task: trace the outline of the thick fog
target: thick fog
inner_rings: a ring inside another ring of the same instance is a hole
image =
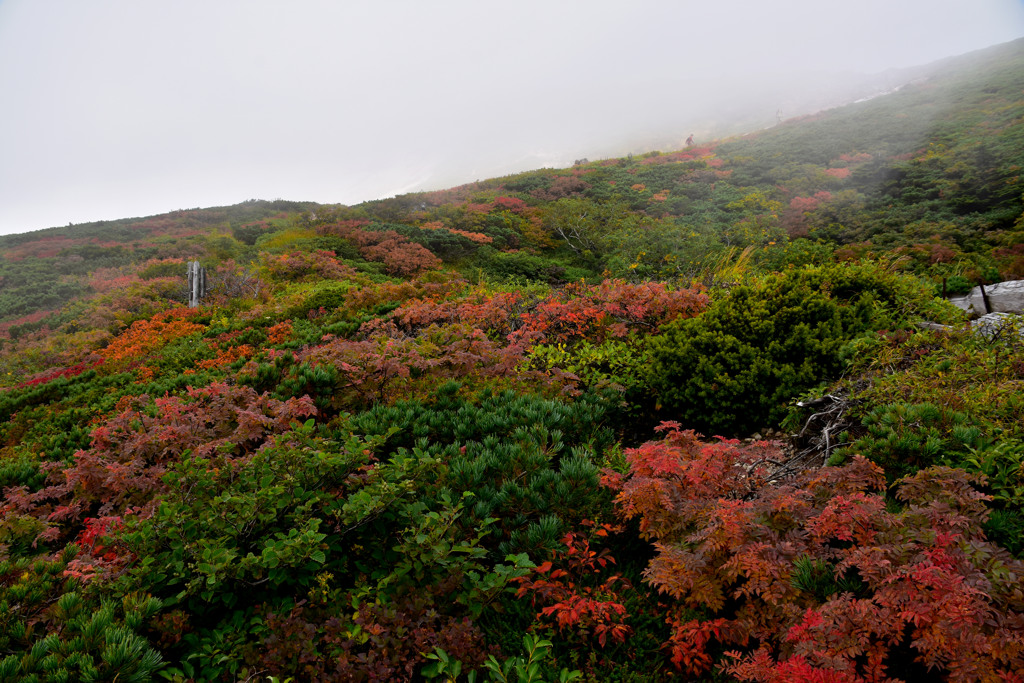
[[[699,141],[757,128],[895,84],[904,69],[1024,36],[1024,4],[1016,0],[867,0],[839,3],[818,0],[588,1],[522,0],[513,4],[473,1],[194,0],[154,3],[131,0],[3,0],[0,11],[0,233],[232,203],[252,198],[351,203],[422,189],[435,189],[521,170],[681,145],[691,132]]]

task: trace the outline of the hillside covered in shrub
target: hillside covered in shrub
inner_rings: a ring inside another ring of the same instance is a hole
[[[941,295],[1024,275],[1024,41],[938,64],[927,78],[887,95],[724,141],[701,141],[682,150],[595,161],[348,206],[276,200],[59,228],[0,238],[0,681],[661,681],[665,680],[818,681],[1024,680],[1024,343],[1015,325],[981,336]],[[187,308],[186,261],[204,265],[211,287],[198,308]]]

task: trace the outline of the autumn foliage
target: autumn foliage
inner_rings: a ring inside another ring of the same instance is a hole
[[[8,490],[8,509],[30,510],[54,523],[65,524],[91,515],[112,516],[142,506],[151,510],[164,486],[162,479],[168,465],[187,454],[196,456],[241,457],[259,447],[269,435],[289,430],[292,422],[317,413],[309,399],[291,399],[284,402],[258,395],[248,387],[212,384],[199,389],[190,389],[182,396],[151,398],[146,395],[120,401],[115,414],[92,429],[89,447],[75,453],[73,463],[66,467],[52,466],[47,486],[36,492]],[[47,535],[55,539],[58,527],[53,526]]]
[[[192,335],[205,330],[204,326],[190,321],[195,313],[187,309],[174,309],[156,314],[148,320],[138,320],[106,347],[98,351],[110,366],[122,366],[139,362],[172,340]]]
[[[675,633],[667,644],[678,668],[695,675],[710,668],[709,645],[730,649],[731,662],[721,666],[743,680],[790,680],[776,677],[779,666],[790,672],[838,671],[840,678],[818,673],[822,680],[883,681],[939,668],[958,680],[1009,679],[1024,666],[1024,598],[1019,581],[1024,565],[985,539],[981,526],[987,514],[985,500],[962,470],[935,467],[900,482],[895,493],[901,509],[892,512],[884,497],[885,479],[880,468],[859,457],[845,467],[808,472],[786,482],[770,483],[769,463],[777,456],[770,444],[745,445],[735,441],[701,442],[694,433],[666,423],[664,439],[628,451],[628,473],[607,472],[605,482],[617,492],[616,503],[623,518],[638,520],[641,534],[653,541],[658,552],[645,572],[645,579],[685,609],[707,616],[696,618],[668,617]]]
[[[599,585],[594,579],[606,569],[614,565],[615,561],[606,548],[598,551],[591,548],[590,538],[570,531],[561,539],[566,549],[557,554],[554,561],[547,561],[533,569],[532,576],[518,578],[517,597],[529,597],[532,605],[541,607],[535,618],[555,624],[559,632],[566,631],[574,632],[586,639],[594,638],[602,648],[609,641],[623,643],[633,630],[627,623],[629,616],[618,592],[631,590],[630,583],[618,574],[606,577]],[[605,537],[614,529],[608,525],[601,525],[592,532],[595,538]]]
[[[356,224],[342,222],[320,227],[319,232],[344,238],[357,246],[364,259],[383,263],[386,270],[393,275],[408,277],[439,266],[442,262],[422,245],[410,241],[394,231],[389,230],[375,231],[363,229]]]
[[[345,206],[275,200],[80,225],[0,238],[0,682],[140,681],[601,681],[728,680],[776,682],[1024,681],[1024,400],[1024,346],[1011,325],[985,336],[937,296],[1024,273],[1021,157],[1024,50],[1017,43],[890,95],[727,140],[529,172]],[[185,261],[206,267],[211,289],[196,309],[185,309]]]

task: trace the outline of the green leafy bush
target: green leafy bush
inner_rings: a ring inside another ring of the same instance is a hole
[[[345,303],[346,295],[352,287],[351,283],[343,282],[324,281],[316,284],[305,297],[301,303],[286,311],[284,317],[305,318],[310,311],[318,311],[322,308],[326,311],[332,311],[340,307]]]
[[[141,560],[127,579],[132,590],[144,589],[167,598],[171,602],[183,602],[202,614],[213,603],[231,607],[248,603],[285,585],[291,590],[307,588],[317,571],[340,549],[324,542],[327,537],[325,519],[343,487],[344,478],[366,461],[365,444],[355,441],[340,447],[312,438],[312,421],[280,436],[246,460],[186,456],[170,467],[165,479],[168,490],[152,518],[128,520],[120,541]]]

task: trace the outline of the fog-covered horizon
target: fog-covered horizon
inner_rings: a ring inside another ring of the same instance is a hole
[[[236,0],[150,4],[119,0],[1,0],[0,22],[0,234],[236,203],[253,198],[352,204],[412,191],[437,189],[534,168],[570,165],[572,161],[682,146],[687,134],[705,140],[750,130],[836,103],[837,98],[881,88],[903,70],[1024,36],[1024,3],[1014,0],[869,0],[841,5],[799,0],[772,3],[661,1],[525,1],[506,7],[462,0],[361,2]]]

